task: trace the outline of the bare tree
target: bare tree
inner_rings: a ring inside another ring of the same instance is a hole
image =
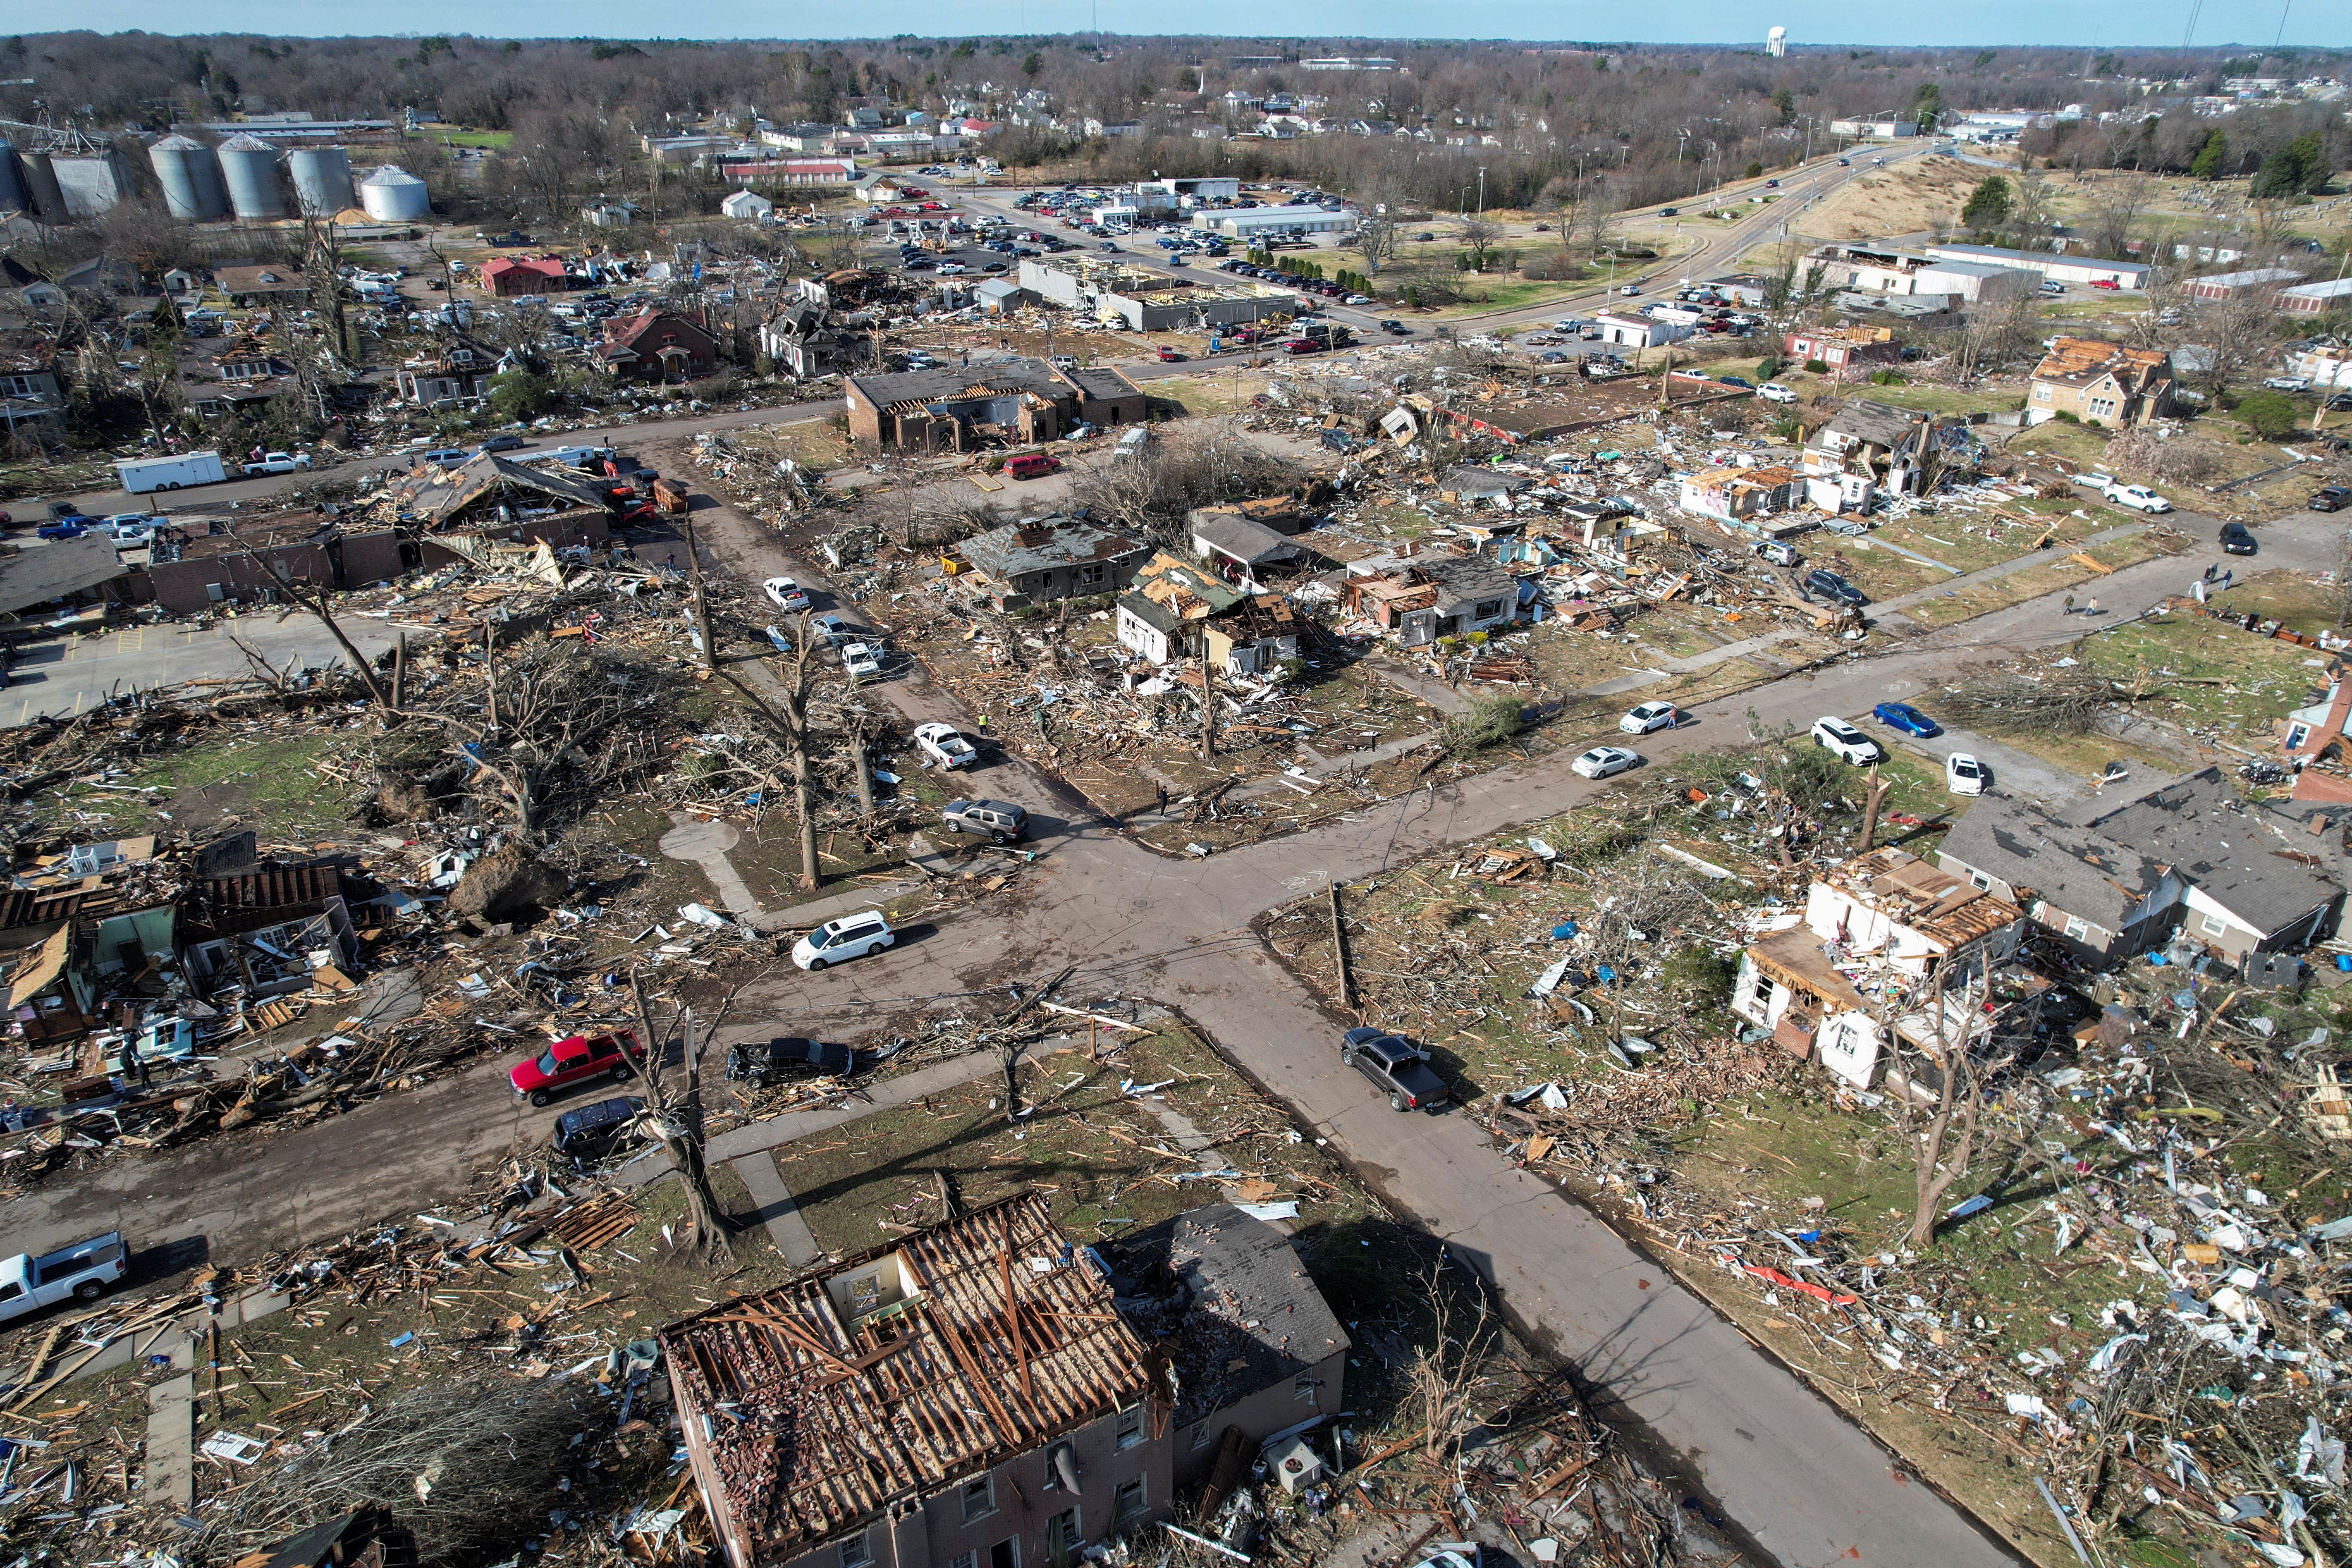
[[[2130,241],[2135,237],[2138,223],[2154,188],[2151,181],[2138,174],[2123,175],[2112,174],[2095,184],[2090,203],[2088,236],[2096,255],[2118,260],[2126,257]]]
[[[1474,1300],[1466,1311],[1454,1299],[1442,1265],[1434,1265],[1424,1273],[1422,1280],[1427,1310],[1427,1338],[1406,1370],[1406,1400],[1423,1420],[1422,1447],[1425,1457],[1440,1459],[1475,1426],[1475,1394],[1499,1337],[1482,1288],[1473,1279]]]
[[[1504,230],[1499,224],[1481,216],[1472,216],[1460,221],[1457,226],[1457,235],[1466,252],[1470,271],[1484,272],[1491,256],[1503,236]]]
[[[814,890],[821,881],[814,817],[810,699],[818,671],[812,668],[810,616],[804,611],[794,620],[791,651],[775,654],[761,664],[776,695],[773,702],[730,671],[719,667],[717,672],[751,700],[772,723],[788,754],[801,844],[801,887]]]
[[[1382,264],[1394,254],[1398,237],[1397,204],[1392,192],[1381,191],[1362,205],[1358,225],[1349,245],[1364,261],[1370,277],[1378,278]]]
[[[1990,959],[1979,955],[1976,975],[1962,974],[1955,998],[1940,973],[1927,980],[1928,1037],[1921,1043],[1888,1027],[1888,1047],[1904,1079],[1901,1091],[1889,1097],[1889,1114],[1914,1152],[1915,1207],[1906,1239],[1915,1249],[1932,1245],[1942,1200],[1953,1184],[1969,1173],[1977,1149],[1979,1125],[1990,1081],[2011,1058],[1999,1055],[1979,1022],[1981,1005],[1990,984]]]
[[[256,552],[231,523],[226,526],[240,554],[268,576],[275,584],[291,599],[316,617],[335,640],[377,707],[390,710],[390,698],[369,660],[347,637],[328,607],[324,595],[306,584],[299,584],[268,556]]]
[[[647,1104],[636,1125],[661,1143],[679,1178],[687,1197],[687,1220],[692,1247],[707,1264],[731,1261],[730,1226],[711,1188],[705,1155],[705,1126],[700,1090],[700,1034],[691,1007],[681,1005],[668,1021],[669,1027],[657,1029],[636,969],[630,970],[631,994],[641,1028],[644,1058],[642,1073]],[[677,1092],[667,1070],[667,1053],[674,1033],[681,1049],[685,1083]]]

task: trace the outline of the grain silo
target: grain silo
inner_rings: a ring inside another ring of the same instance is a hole
[[[376,169],[359,184],[360,201],[370,217],[380,222],[402,223],[420,221],[430,216],[430,205],[425,183],[395,165],[384,165]]]
[[[48,224],[63,224],[70,216],[66,200],[54,169],[54,153],[48,151],[28,151],[20,155],[27,197],[36,215]]]
[[[30,204],[13,144],[5,140],[0,140],[0,211],[29,211]]]
[[[128,168],[120,153],[110,148],[89,153],[55,153],[49,156],[48,168],[60,195],[65,216],[74,217],[95,216],[108,211],[129,196],[133,187]]]
[[[160,140],[150,148],[150,157],[173,217],[195,222],[215,221],[228,216],[229,205],[220,162],[211,146],[186,136],[174,134]]]
[[[254,221],[284,217],[289,210],[279,184],[277,150],[258,138],[241,133],[223,142],[216,151],[228,198],[236,216],[240,220]]]
[[[354,193],[348,153],[341,147],[297,149],[289,155],[288,163],[298,202],[304,214],[330,217],[354,204]]]

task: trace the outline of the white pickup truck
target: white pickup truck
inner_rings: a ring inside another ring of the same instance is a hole
[[[2073,483],[2090,489],[2113,504],[2153,514],[2173,510],[2170,501],[2147,486],[2124,483],[2108,475],[2095,472],[2076,475]]]
[[[271,451],[260,459],[243,465],[243,471],[247,476],[284,474],[311,468],[312,460],[309,454]]]
[[[110,1232],[37,1258],[23,1253],[0,1260],[0,1321],[8,1321],[71,1297],[86,1301],[96,1300],[109,1285],[121,1279],[126,1268],[126,1250],[121,1232]]]

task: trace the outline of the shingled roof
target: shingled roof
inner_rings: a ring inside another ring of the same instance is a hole
[[[2272,936],[2291,927],[2340,894],[2336,883],[2291,856],[2301,853],[2266,819],[2267,814],[2241,799],[2218,767],[2209,767],[2091,819],[2089,825],[2108,840],[2137,849],[2177,869],[2181,876],[2246,924]]]
[[[2137,349],[2097,340],[2060,336],[2033,372],[2033,379],[2084,388],[2112,374],[2127,389],[2137,389],[2167,363],[2168,356],[2164,351]]]

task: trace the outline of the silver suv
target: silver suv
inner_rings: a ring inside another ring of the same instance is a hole
[[[943,810],[942,826],[949,830],[983,835],[998,845],[1007,844],[1025,837],[1028,821],[1025,809],[1016,805],[992,800],[951,801]]]

